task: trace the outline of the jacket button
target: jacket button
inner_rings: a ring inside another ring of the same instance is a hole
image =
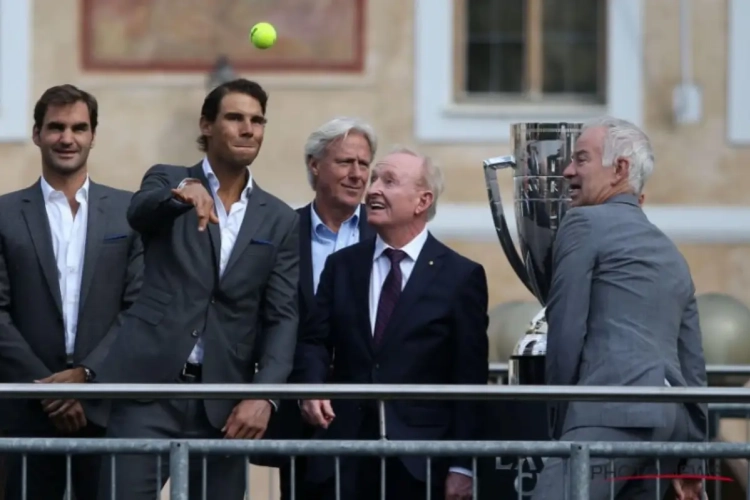
[[[193,338],[197,338],[199,336],[199,332],[197,330],[193,330],[191,334],[191,335]]]
[[[213,297],[211,297],[210,302],[212,304],[216,303],[215,302],[215,298]]]

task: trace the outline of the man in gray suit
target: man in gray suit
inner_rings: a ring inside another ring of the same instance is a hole
[[[241,78],[218,86],[206,96],[201,112],[199,146],[207,156],[193,167],[157,165],[147,171],[128,211],[128,221],[143,237],[145,252],[144,282],[139,298],[125,316],[124,334],[115,341],[110,358],[96,372],[96,381],[143,383],[284,383],[292,369],[298,322],[297,290],[298,284],[299,244],[298,216],[292,208],[259,187],[249,168],[258,155],[264,137],[267,94],[259,84]],[[113,402],[107,437],[136,438],[261,439],[276,402],[261,400],[160,400]],[[102,468],[101,498],[108,498],[113,485],[119,500],[153,499],[158,487],[155,457],[132,455],[118,458],[116,469]],[[243,498],[247,463],[244,457],[208,456],[206,475],[207,498],[230,500]],[[190,467],[190,493],[198,499],[203,488],[201,456]],[[163,485],[168,477],[168,461],[164,460],[160,478]],[[255,354],[256,339],[261,352]],[[259,360],[256,374],[253,361]]]
[[[34,108],[33,140],[41,153],[42,177],[30,187],[0,197],[0,362],[0,383],[84,383],[91,379],[90,367],[99,364],[105,357],[122,321],[122,312],[134,302],[141,285],[143,266],[142,245],[138,236],[129,226],[125,215],[132,194],[92,182],[87,173],[87,159],[94,140],[98,119],[97,101],[93,96],[71,85],[62,85],[47,89]],[[53,400],[11,400],[2,402],[0,425],[13,437],[101,437],[107,422],[108,403],[99,401]],[[62,499],[66,483],[66,461],[64,456],[29,455],[27,467],[27,499]],[[71,474],[73,491],[78,500],[94,500],[97,495],[99,456],[78,455],[73,457]],[[22,495],[22,458],[18,455],[10,455],[6,499],[20,499]]]
[[[706,373],[693,283],[687,263],[675,245],[647,218],[639,206],[639,196],[653,169],[653,154],[649,138],[632,123],[607,117],[585,127],[577,142],[571,164],[566,168],[573,208],[565,215],[555,241],[553,278],[546,313],[549,327],[546,362],[547,383],[555,385],[659,387],[663,386],[694,387],[706,385]],[[563,441],[704,441],[707,413],[705,405],[681,404],[594,402],[574,402],[551,405],[550,420],[553,436]],[[610,467],[608,459],[592,459],[591,499],[620,498],[655,498],[657,480],[627,480],[623,477],[658,473],[653,459],[621,458]],[[553,458],[546,463],[533,497],[546,500],[561,498],[567,472],[563,459]],[[700,473],[700,460],[686,463],[667,458],[661,460],[659,474]],[[684,499],[699,498],[700,482],[680,481],[674,485]],[[661,484],[661,492],[666,492],[668,484]]]

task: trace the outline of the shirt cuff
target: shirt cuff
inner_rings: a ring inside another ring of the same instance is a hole
[[[451,467],[448,472],[461,474],[469,477],[473,477],[473,473],[467,469],[460,467]]]

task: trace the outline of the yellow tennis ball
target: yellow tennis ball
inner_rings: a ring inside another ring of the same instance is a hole
[[[277,36],[275,28],[269,23],[265,22],[261,22],[254,25],[251,30],[249,38],[252,44],[259,49],[266,49],[272,47],[276,40]]]

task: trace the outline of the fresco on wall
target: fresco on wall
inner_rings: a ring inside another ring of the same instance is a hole
[[[365,29],[364,12],[366,0],[80,0],[82,8],[82,51],[84,68],[89,70],[186,71],[209,71],[220,54],[228,56],[234,67],[241,70],[361,71],[363,66]],[[273,48],[264,51],[254,48],[248,41],[249,30],[256,22],[271,22],[276,28],[279,37]]]

